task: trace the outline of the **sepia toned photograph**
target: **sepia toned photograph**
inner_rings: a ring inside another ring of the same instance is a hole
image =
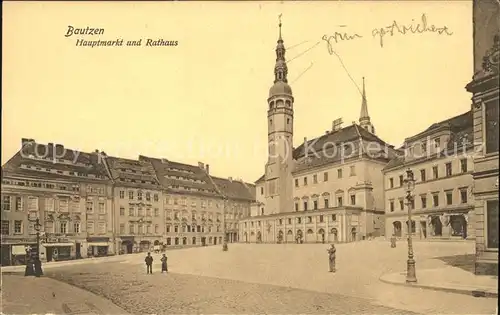
[[[7,1],[3,2],[2,61],[1,284],[0,314],[405,314],[498,314],[499,168],[499,96],[500,0],[338,1]]]

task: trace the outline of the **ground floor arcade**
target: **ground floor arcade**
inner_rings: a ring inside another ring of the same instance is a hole
[[[262,216],[257,216],[242,220],[239,225],[239,241],[247,243],[325,243],[350,242],[364,239],[380,233],[381,223],[381,214],[368,212],[359,208],[351,207],[334,208],[334,209],[307,211],[277,214]]]

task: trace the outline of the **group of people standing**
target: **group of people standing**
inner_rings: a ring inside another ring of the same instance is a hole
[[[148,252],[146,257],[145,260],[147,270],[147,274],[152,274],[152,267],[154,259],[153,258],[150,252]],[[168,272],[167,262],[167,258],[166,254],[163,254],[160,260],[161,262],[161,272]]]
[[[327,250],[329,257],[329,272],[336,272],[336,249],[334,244],[331,244],[331,247]],[[147,274],[152,274],[152,267],[154,259],[152,257],[150,252],[148,252],[146,258],[145,257],[145,262],[147,270]],[[168,272],[167,259],[167,258],[166,254],[163,254],[160,260],[161,262],[161,272]]]
[[[35,256],[36,257],[29,257],[26,263],[25,274],[25,276],[34,276],[39,277],[43,275],[42,264],[42,263],[39,257]]]

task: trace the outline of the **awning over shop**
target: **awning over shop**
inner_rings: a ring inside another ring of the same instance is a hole
[[[89,241],[88,246],[95,246],[108,247],[109,245],[109,243],[105,242],[90,242]]]
[[[70,247],[76,245],[73,243],[43,243],[41,244],[45,247]]]

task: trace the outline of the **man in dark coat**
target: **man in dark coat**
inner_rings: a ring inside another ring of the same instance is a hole
[[[146,256],[145,261],[147,269],[147,274],[152,274],[152,270],[153,258],[150,253],[149,251]]]

